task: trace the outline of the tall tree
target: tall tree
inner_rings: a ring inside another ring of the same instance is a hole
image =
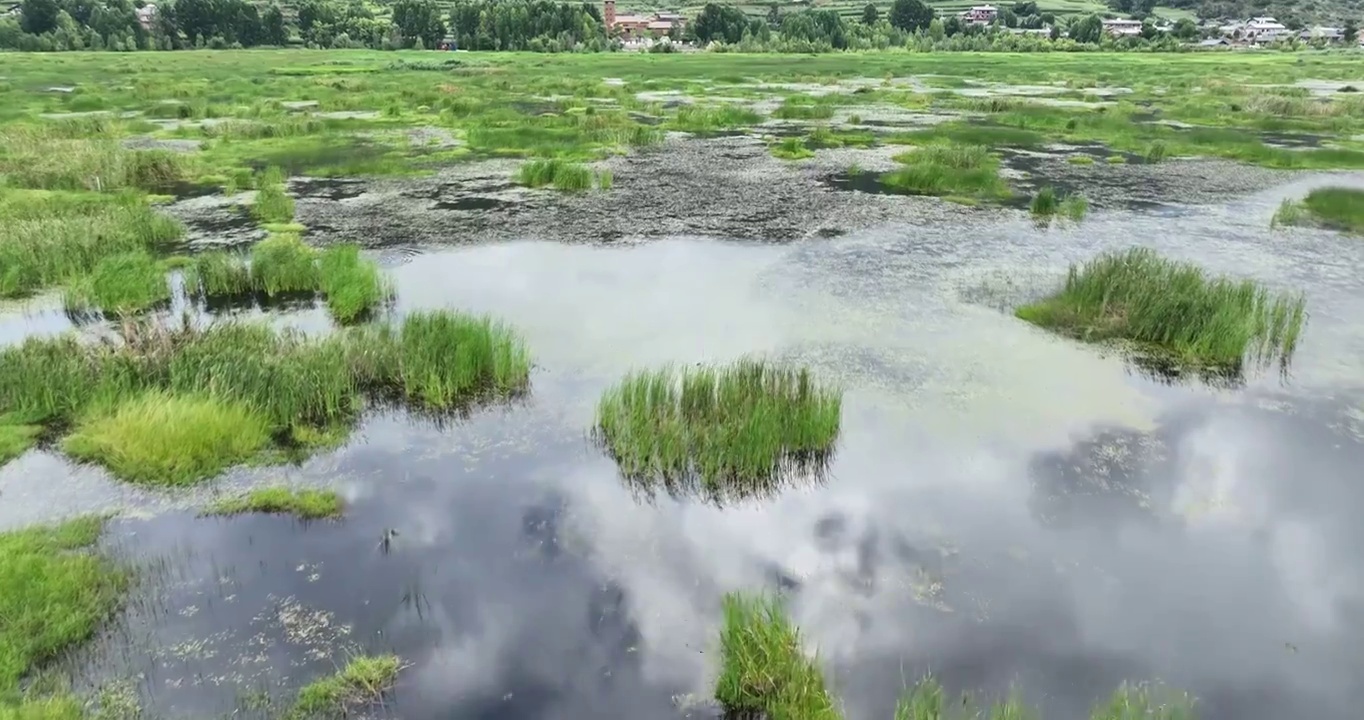
[[[26,33],[39,34],[50,32],[56,29],[58,14],[62,11],[56,0],[23,0],[20,7],[21,15],[21,27]]]
[[[393,7],[393,24],[397,26],[407,44],[414,45],[419,39],[424,48],[435,48],[445,35],[446,29],[439,9],[434,0],[399,0]]]
[[[698,41],[704,44],[713,41],[720,41],[733,44],[742,40],[744,32],[749,26],[748,18],[742,10],[733,6],[707,3],[691,26],[691,30]]]
[[[905,31],[912,31],[927,27],[932,21],[934,17],[934,11],[920,0],[895,0],[890,10],[889,19],[891,25]]]
[[[873,25],[879,20],[880,16],[879,10],[875,4],[869,3],[863,8],[862,17],[862,23],[869,26]]]
[[[1103,30],[1102,19],[1096,14],[1092,14],[1083,18],[1076,20],[1069,26],[1069,37],[1079,43],[1097,43],[1101,38]]]
[[[288,43],[289,36],[284,16],[278,4],[273,3],[266,8],[261,17],[262,29],[262,42],[269,45],[282,46]]]
[[[1358,37],[1359,27],[1357,21],[1353,19],[1349,19],[1344,22],[1343,31],[1343,40],[1347,43],[1355,43]]]

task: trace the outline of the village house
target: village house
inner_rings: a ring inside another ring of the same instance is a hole
[[[9,16],[20,16],[22,13],[21,3],[18,3],[3,4],[4,10],[0,11],[0,15]]]
[[[135,10],[137,20],[144,30],[150,30],[157,17],[158,10],[155,4],[148,3],[142,7]]]
[[[1343,43],[1345,36],[1344,28],[1324,27],[1319,27],[1305,28],[1298,34],[1298,38],[1304,42],[1322,42],[1330,44],[1334,44]]]
[[[685,18],[679,14],[671,13],[655,13],[651,15],[616,15],[615,0],[603,0],[603,18],[608,34],[627,40],[649,37],[658,38],[680,34],[685,26]]]
[[[1114,37],[1133,36],[1138,36],[1141,34],[1143,25],[1142,21],[1130,19],[1113,19],[1101,21],[1105,32]]]
[[[982,6],[974,6],[963,12],[960,16],[961,21],[966,24],[975,25],[987,25],[992,23],[998,18],[998,10],[993,6],[987,4]]]
[[[1291,33],[1288,28],[1272,17],[1265,16],[1252,18],[1242,29],[1242,39],[1256,43],[1269,43],[1290,37]]]

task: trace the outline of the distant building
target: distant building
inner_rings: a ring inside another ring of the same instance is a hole
[[[1198,47],[1208,48],[1223,47],[1227,47],[1231,46],[1231,41],[1224,37],[1204,39],[1197,44]]]
[[[18,16],[22,14],[21,4],[17,3],[0,3],[0,6],[4,7],[4,11],[0,11],[0,15],[9,16]]]
[[[974,6],[963,12],[960,16],[961,21],[966,24],[983,25],[987,25],[995,21],[998,16],[998,10],[994,6],[988,5]]]
[[[1342,28],[1322,27],[1315,27],[1313,28],[1305,28],[1298,35],[1299,39],[1305,42],[1314,41],[1324,42],[1330,44],[1343,43],[1346,34]]]
[[[682,15],[674,13],[655,13],[651,15],[616,15],[615,0],[603,0],[603,17],[607,33],[627,40],[648,37],[658,38],[678,34],[685,28],[685,19]]]
[[[1103,30],[1113,37],[1134,36],[1138,36],[1141,34],[1143,25],[1142,21],[1129,19],[1102,20]]]
[[[1259,43],[1268,43],[1283,39],[1287,39],[1291,34],[1287,27],[1280,23],[1274,17],[1265,16],[1253,18],[1243,26],[1242,38],[1250,42]]]

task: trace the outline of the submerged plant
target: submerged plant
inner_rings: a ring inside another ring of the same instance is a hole
[[[1182,364],[1238,371],[1245,356],[1291,358],[1305,318],[1305,299],[1300,295],[1272,292],[1256,282],[1209,276],[1197,266],[1165,259],[1148,249],[1137,248],[1123,252],[1103,254],[1089,262],[1071,266],[1064,286],[1051,297],[1017,308],[1016,315],[1025,320],[1091,341],[1129,340],[1160,351]]]
[[[631,373],[604,393],[598,405],[595,431],[599,442],[617,463],[625,477],[648,486],[660,480],[670,488],[700,483],[711,496],[742,495],[771,491],[787,472],[819,471],[832,453],[840,429],[841,393],[818,384],[806,369],[786,368],[758,360],[743,360],[724,366],[661,369]]]

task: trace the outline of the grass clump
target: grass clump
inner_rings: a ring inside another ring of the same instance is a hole
[[[800,634],[775,598],[730,593],[723,600],[723,621],[720,633],[721,667],[714,695],[730,715],[764,717],[770,720],[841,720],[841,715],[835,705],[816,662],[802,652]]]
[[[378,702],[392,686],[402,668],[401,660],[395,655],[358,656],[351,659],[346,666],[334,675],[308,684],[301,689],[294,704],[284,716],[286,720],[307,720],[313,718],[328,718],[349,716],[358,708]]]
[[[128,586],[129,575],[106,558],[86,550],[96,543],[104,525],[100,518],[85,517],[50,526],[34,527],[0,533],[0,716],[6,715],[6,701],[17,697],[20,681],[45,663],[55,659],[93,635],[101,622],[113,614]],[[75,702],[52,700],[25,700],[18,708],[18,718],[62,718]]]
[[[1030,212],[1035,216],[1051,216],[1056,214],[1060,205],[1060,201],[1053,187],[1047,186],[1041,189],[1033,198],[1030,204]]]
[[[155,485],[185,485],[215,476],[227,468],[253,458],[271,442],[268,419],[246,405],[213,398],[170,394],[162,391],[153,391],[130,399],[107,410],[97,410],[79,423],[74,432],[63,441],[63,451],[76,458],[104,465],[119,477],[132,482]]]
[[[1088,262],[1071,266],[1064,286],[1054,295],[1015,310],[1019,318],[1090,341],[1127,340],[1158,350],[1182,365],[1238,371],[1246,355],[1287,360],[1295,347],[1306,314],[1303,296],[1271,292],[1254,281],[1211,277],[1196,266],[1165,259],[1148,249],[1137,248],[1123,252],[1107,253]]]
[[[685,105],[679,108],[670,125],[675,129],[687,132],[699,133],[739,129],[751,126],[761,121],[762,117],[756,112],[740,106],[724,104],[725,105]]]
[[[1074,194],[1063,195],[1058,193],[1050,186],[1045,186],[1034,196],[1030,204],[1030,211],[1033,216],[1040,219],[1048,219],[1058,216],[1065,217],[1077,222],[1083,219],[1088,211],[1088,202],[1082,195]]]
[[[249,265],[241,256],[224,251],[209,251],[193,257],[185,272],[185,287],[189,294],[200,294],[211,297],[226,297],[243,295],[253,292],[255,288]]]
[[[69,312],[86,312],[98,308],[117,314],[133,313],[145,310],[170,299],[170,291],[165,270],[157,260],[143,250],[109,257],[100,260],[89,275],[72,282],[65,293],[64,303]]]
[[[9,424],[0,419],[0,467],[21,455],[32,447],[41,431],[41,427],[33,425],[15,424]]]
[[[771,154],[778,158],[789,160],[799,160],[814,157],[815,153],[807,147],[805,140],[797,137],[784,138],[782,141],[771,146]]]
[[[383,279],[376,264],[361,257],[359,247],[350,244],[333,246],[321,252],[319,259],[319,288],[325,297],[329,311],[338,323],[347,324],[361,320],[373,310],[392,296],[392,290]]]
[[[569,162],[555,158],[531,160],[520,167],[517,174],[517,181],[528,187],[537,187],[552,186],[556,189],[568,191],[578,191],[591,189],[593,182],[591,169],[580,163]]]
[[[1074,165],[1091,165],[1095,162],[1094,158],[1088,155],[1071,155],[1067,157],[1067,163]]]
[[[0,297],[20,297],[86,277],[105,259],[123,255],[164,251],[183,234],[183,228],[177,221],[155,212],[142,198],[135,195],[99,195],[87,193],[0,190]]]
[[[295,205],[293,198],[286,191],[283,173],[278,167],[271,167],[264,171],[256,180],[257,194],[251,211],[260,223],[277,224],[292,223],[294,219]]]
[[[913,194],[967,197],[1007,197],[1010,192],[998,173],[999,162],[985,147],[961,145],[930,145],[896,156],[896,160],[908,166],[882,175],[882,182],[891,187]]]
[[[1335,187],[1313,189],[1302,201],[1284,200],[1272,221],[1272,225],[1300,225],[1307,224],[1364,235],[1364,190]]]
[[[773,113],[773,117],[784,119],[828,119],[834,117],[835,107],[829,104],[818,104],[811,102],[802,102],[792,98],[788,98]]]
[[[316,251],[302,242],[298,235],[288,234],[273,235],[258,243],[251,249],[251,278],[253,287],[269,296],[291,293],[312,293],[318,289],[320,277]]]
[[[248,493],[216,502],[207,509],[205,515],[234,515],[252,513],[279,514],[289,514],[305,520],[333,518],[340,517],[343,510],[343,501],[335,491],[311,489],[293,489],[285,487],[273,487],[254,490]]]
[[[709,494],[743,494],[770,491],[786,471],[819,470],[831,455],[840,429],[841,393],[817,384],[807,370],[781,367],[759,360],[743,360],[724,366],[661,369],[631,373],[602,395],[596,411],[596,432],[598,440],[628,478],[648,485],[661,479],[671,490],[679,483],[699,482]]]

